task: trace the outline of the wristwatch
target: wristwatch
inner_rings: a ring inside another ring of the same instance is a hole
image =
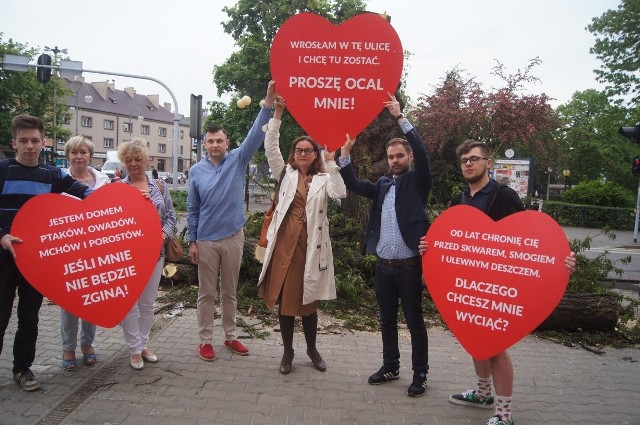
[[[401,112],[401,114],[395,117],[396,121],[398,121],[403,118],[405,118],[405,117]]]

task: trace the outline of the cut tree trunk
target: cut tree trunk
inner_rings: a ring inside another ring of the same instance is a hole
[[[605,293],[599,294],[566,292],[560,303],[552,313],[538,328],[538,330],[554,330],[577,331],[577,330],[610,332],[614,331],[619,317],[619,302],[614,294]]]

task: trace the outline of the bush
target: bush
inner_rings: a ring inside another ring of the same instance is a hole
[[[634,207],[635,203],[634,195],[627,189],[616,183],[597,180],[584,181],[568,190],[562,197],[563,201],[569,203],[607,207],[622,207],[630,208]]]
[[[630,230],[634,228],[634,224],[635,214],[632,208],[603,207],[590,205],[572,204],[555,201],[545,201],[543,204],[543,211],[552,217],[561,225],[579,227],[601,228],[607,226],[614,229]]]
[[[177,190],[171,189],[170,192],[172,198],[173,204],[175,210],[181,212],[187,212],[187,191],[183,190]]]

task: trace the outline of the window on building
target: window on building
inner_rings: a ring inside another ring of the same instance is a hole
[[[70,124],[70,114],[63,114],[62,119],[62,124]]]
[[[179,134],[179,138],[182,139],[184,139],[184,130],[180,130]]]
[[[114,121],[112,120],[106,120],[105,118],[104,123],[104,129],[107,130],[113,130],[114,128]]]
[[[149,135],[150,133],[150,127],[147,125],[141,125],[141,134]]]
[[[113,148],[114,140],[113,138],[104,138],[103,145],[104,148]]]
[[[158,135],[161,137],[166,137],[167,133],[167,129],[164,127],[159,127],[158,130]]]
[[[165,160],[163,159],[158,159],[158,167],[157,167],[159,172],[164,172],[165,170]]]
[[[182,155],[183,155],[183,146],[180,146],[179,149],[179,154]]]
[[[81,122],[81,126],[84,127],[92,127],[92,118],[87,116],[82,116]]]
[[[126,122],[124,123],[123,124],[123,131],[126,133],[131,133],[132,124],[130,122]]]
[[[166,144],[164,144],[160,143],[159,145],[158,143],[158,152],[161,153],[166,153]]]

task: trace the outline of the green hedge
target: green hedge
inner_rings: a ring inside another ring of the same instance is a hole
[[[174,209],[178,212],[187,212],[187,191],[183,190],[179,190],[171,189],[170,192],[172,198]]]
[[[601,228],[607,226],[612,229],[625,230],[633,230],[634,224],[635,213],[633,208],[605,207],[577,204],[573,204],[555,201],[544,201],[542,210],[553,218],[561,225],[580,227]]]

